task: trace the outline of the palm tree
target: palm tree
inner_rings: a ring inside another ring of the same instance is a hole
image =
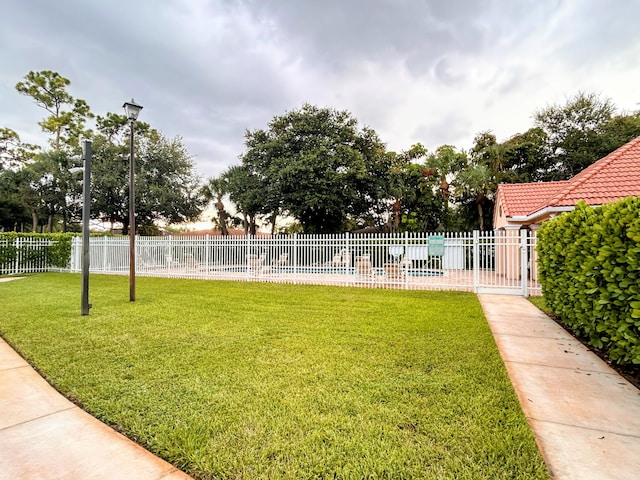
[[[483,206],[487,196],[492,193],[494,186],[493,177],[489,168],[486,164],[482,163],[471,164],[465,169],[459,172],[457,177],[458,187],[461,193],[471,196],[475,199],[476,206],[480,222],[479,229],[484,231],[484,211]]]
[[[207,201],[213,201],[217,212],[217,216],[216,223],[223,236],[228,236],[227,219],[227,213],[225,210],[223,200],[224,195],[228,193],[228,185],[224,177],[219,177],[217,178],[211,178],[203,188],[203,193]]]

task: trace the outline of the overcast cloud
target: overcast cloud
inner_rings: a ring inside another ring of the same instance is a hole
[[[637,0],[530,0],[352,0],[301,1],[297,0],[57,0],[8,0],[3,6],[0,34],[0,126],[15,129],[25,142],[45,143],[37,123],[46,113],[13,88],[29,70],[54,70],[71,80],[70,94],[87,101],[95,114],[122,111],[121,104],[132,97],[144,107],[140,118],[170,137],[181,135],[202,177],[218,176],[242,154],[244,131],[265,127],[271,118],[306,103],[350,110],[361,123],[375,129],[391,150],[400,151],[419,141],[431,150],[446,143],[469,149],[476,132],[492,130],[501,141],[532,126],[532,112],[548,104],[562,102],[580,90],[609,96],[621,110],[640,109],[640,31],[637,26],[640,4]]]

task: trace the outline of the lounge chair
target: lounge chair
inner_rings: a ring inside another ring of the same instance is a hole
[[[386,275],[388,279],[393,280],[403,280],[406,276],[406,271],[400,263],[388,263],[383,266]]]
[[[333,268],[345,268],[350,266],[351,260],[351,255],[345,248],[338,253],[334,255],[331,261],[328,265]]]
[[[257,276],[261,275],[264,271],[264,263],[266,258],[265,254],[258,255],[252,254],[247,254],[248,264],[248,274],[251,276]]]
[[[281,253],[278,258],[273,260],[272,265],[272,266],[275,272],[276,270],[280,268],[285,267],[288,265],[288,261],[289,255],[288,253]]]
[[[374,269],[371,261],[369,255],[362,255],[364,256],[355,257],[355,263],[354,261],[357,277],[364,278],[373,279],[376,277],[376,273]]]

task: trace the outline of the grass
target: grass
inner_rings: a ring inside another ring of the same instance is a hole
[[[527,299],[532,303],[538,308],[546,314],[552,316],[554,315],[553,312],[550,307],[548,307],[545,301],[543,296],[531,296]]]
[[[97,417],[198,479],[319,478],[524,479],[549,478],[511,386],[476,297],[463,292],[425,292],[149,278],[137,278],[137,302],[128,302],[128,277],[91,275],[91,316],[80,317],[80,276],[48,273],[0,284],[0,334],[59,390]]]

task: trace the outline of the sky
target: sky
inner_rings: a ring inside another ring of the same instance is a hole
[[[368,0],[56,0],[4,0],[0,33],[0,126],[14,129],[26,143],[47,143],[37,124],[46,115],[30,98],[20,95],[14,87],[29,71],[54,70],[70,80],[69,93],[88,102],[94,114],[123,113],[122,104],[132,98],[144,107],[139,118],[171,138],[179,135],[192,156],[196,172],[204,179],[222,174],[229,166],[240,162],[245,131],[266,128],[273,117],[300,108],[304,103],[350,111],[360,124],[374,129],[390,150],[401,152],[419,141],[431,151],[444,143],[468,150],[476,133],[491,130],[500,142],[533,126],[533,113],[546,106],[563,103],[580,91],[602,95],[627,112],[640,109],[640,1],[636,0]]]

